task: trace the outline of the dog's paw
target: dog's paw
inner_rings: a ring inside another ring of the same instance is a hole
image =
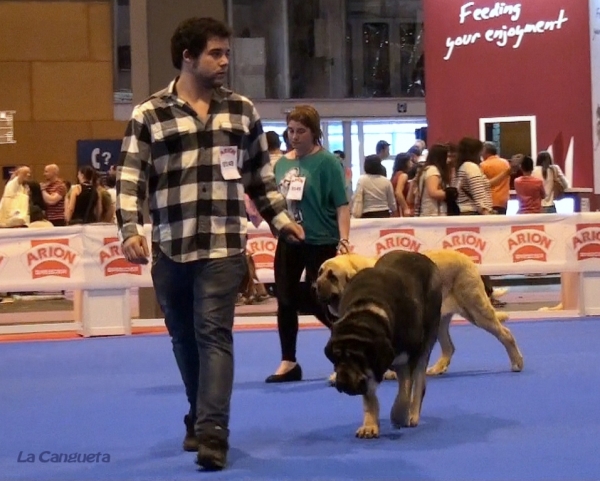
[[[379,437],[379,426],[374,424],[372,425],[364,425],[358,428],[356,432],[356,437],[363,439],[370,439]]]
[[[513,372],[521,372],[523,369],[524,365],[524,361],[522,356],[521,355],[518,359],[513,362],[511,368]]]
[[[403,427],[414,427],[418,426],[420,419],[420,413],[416,412],[418,413],[410,413],[405,426]]]
[[[391,370],[387,370],[384,374],[383,379],[386,380],[397,380],[397,373]]]
[[[335,386],[336,380],[336,374],[334,371],[328,378],[328,384],[331,386]]]
[[[411,413],[404,415],[404,414],[396,416],[391,416],[391,422],[393,426],[397,429],[404,428],[410,428],[418,426],[420,419],[420,413]]]
[[[429,376],[434,376],[441,375],[447,372],[449,365],[450,364],[441,360],[437,362],[432,366],[427,369],[426,374]]]

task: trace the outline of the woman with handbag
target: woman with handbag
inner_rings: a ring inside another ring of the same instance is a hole
[[[455,206],[456,194],[456,189],[450,186],[451,178],[451,167],[448,163],[448,157],[449,151],[446,145],[436,144],[431,147],[423,167],[417,175],[411,186],[408,197],[409,202],[414,203],[414,207],[415,217],[434,216],[442,216],[449,215]]]
[[[97,175],[92,167],[87,166],[80,169],[77,175],[79,184],[73,186],[70,193],[68,206],[66,207],[65,219],[68,225],[80,224],[87,224],[96,222],[100,219],[101,207],[101,198],[98,189],[98,184]]]
[[[542,201],[542,213],[556,213],[556,207],[554,201],[559,199],[563,196],[565,188],[568,188],[568,182],[562,171],[558,165],[554,164],[552,157],[548,151],[543,151],[538,154],[536,162],[536,166],[533,171],[532,176],[541,179],[544,184],[544,189],[546,193],[546,197]]]

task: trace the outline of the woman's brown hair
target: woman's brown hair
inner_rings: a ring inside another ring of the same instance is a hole
[[[313,135],[313,140],[315,145],[322,145],[323,134],[321,129],[320,116],[317,110],[310,105],[296,105],[294,109],[287,114],[286,121],[287,125],[291,121],[295,121],[301,123],[311,131]]]

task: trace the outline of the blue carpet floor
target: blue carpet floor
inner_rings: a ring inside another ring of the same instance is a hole
[[[195,467],[193,454],[181,452],[185,397],[166,335],[68,341],[0,344],[0,479],[5,480],[333,480],[600,480],[599,440],[600,436],[600,319],[509,323],[525,357],[525,371],[511,374],[504,350],[490,335],[469,325],[451,328],[457,349],[449,374],[429,380],[421,424],[413,429],[393,430],[387,417],[396,391],[396,383],[386,382],[379,391],[382,408],[382,438],[362,441],[353,437],[362,415],[361,399],[348,397],[325,385],[331,367],[322,352],[328,336],[324,329],[300,332],[298,354],[307,381],[280,386],[266,385],[262,381],[278,365],[278,340],[276,332],[239,333],[235,335],[237,363],[232,409],[230,467],[221,473],[201,473]],[[110,462],[80,464],[40,462],[43,453],[98,453],[110,455]],[[19,462],[32,454],[36,462]]]

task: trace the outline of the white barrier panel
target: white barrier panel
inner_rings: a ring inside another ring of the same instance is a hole
[[[431,249],[453,249],[463,252],[475,261],[483,274],[517,274],[559,272],[600,272],[600,213],[582,213],[571,215],[484,216],[372,219],[353,219],[350,239],[353,251],[368,256],[378,256],[395,249],[419,251]],[[119,289],[135,287],[151,287],[150,264],[142,266],[132,264],[124,260],[115,225],[88,225],[46,229],[0,229],[0,291],[31,291],[84,289],[88,290]],[[264,222],[259,228],[248,227],[248,251],[253,252],[259,278],[264,282],[273,282],[273,261],[277,242],[267,226]],[[146,226],[147,237],[150,241],[150,226]]]
[[[367,256],[378,256],[395,249],[419,251],[431,249],[453,249],[465,253],[479,265],[482,274],[525,274],[529,273],[574,272],[579,280],[579,312],[584,315],[600,315],[600,213],[581,213],[570,215],[472,216],[454,217],[371,219],[352,219],[350,239],[353,251]],[[128,263],[123,257],[115,225],[87,225],[45,229],[0,229],[0,292],[59,290],[82,291],[76,310],[83,335],[110,335],[131,333],[129,289],[133,287],[151,287],[150,265],[140,266]],[[273,282],[273,266],[276,242],[264,222],[259,228],[249,227],[248,250],[253,252],[259,278],[262,282]],[[146,226],[146,235],[150,240],[150,226]]]
[[[81,288],[85,283],[84,267],[86,260],[83,238],[81,234],[81,227],[66,227],[58,229],[0,229],[0,291],[36,291]]]
[[[115,225],[94,225],[31,229],[0,229],[0,291],[20,291],[117,289],[135,287],[151,287],[150,265],[140,266],[129,263],[123,257]],[[150,229],[147,225],[147,235],[150,239]]]
[[[83,226],[84,249],[87,255],[85,262],[85,288],[89,290],[116,289],[135,287],[153,287],[150,272],[151,264],[143,265],[133,264],[127,261],[123,256],[120,242],[117,236],[117,228],[113,225]],[[150,226],[146,225],[145,229],[149,247],[150,245]]]
[[[594,270],[600,272],[600,214],[561,215],[481,216],[375,219],[353,219],[350,240],[354,252],[369,256],[379,257],[387,252],[400,249],[420,252],[431,249],[452,249],[463,252],[479,265],[482,274],[521,274]],[[276,243],[267,227],[265,223],[258,228],[249,232],[248,250],[253,251],[259,279],[264,282],[273,282],[273,265]]]

